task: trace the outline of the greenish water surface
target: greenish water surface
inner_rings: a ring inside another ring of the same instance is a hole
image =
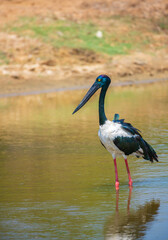
[[[167,240],[168,236],[168,122],[168,83],[161,83],[143,87],[109,89],[106,100],[106,111],[109,119],[113,119],[114,113],[119,113],[121,118],[125,118],[129,122],[142,131],[143,137],[154,147],[158,154],[160,162],[152,164],[146,160],[129,157],[129,165],[133,180],[133,189],[129,189],[127,175],[123,158],[117,158],[118,164],[120,187],[119,193],[116,193],[114,186],[114,169],[112,157],[101,145],[97,135],[98,129],[98,94],[89,101],[87,105],[74,115],[71,114],[84,95],[87,90],[32,96],[0,99],[0,110],[1,114],[0,123],[0,221],[0,239],[4,240],[9,239],[58,239],[75,240],[79,239],[100,240],[124,239]]]

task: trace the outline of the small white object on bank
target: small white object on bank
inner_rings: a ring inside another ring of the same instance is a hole
[[[98,38],[102,38],[103,36],[102,30],[101,32],[100,30],[96,32],[96,37]]]

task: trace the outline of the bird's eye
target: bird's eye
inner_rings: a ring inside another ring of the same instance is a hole
[[[99,82],[102,80],[99,78],[98,81]]]

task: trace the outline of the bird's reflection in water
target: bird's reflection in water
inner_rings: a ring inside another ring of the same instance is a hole
[[[128,240],[126,239],[131,240],[139,239],[143,237],[147,228],[148,223],[152,222],[153,221],[155,216],[157,215],[160,204],[160,200],[154,200],[154,199],[150,201],[145,203],[144,205],[140,205],[136,210],[131,210],[130,207],[132,188],[130,187],[127,205],[127,209],[126,213],[120,212],[119,209],[119,193],[117,190],[116,195],[116,210],[114,215],[110,217],[110,219],[106,222],[105,229],[105,239],[108,240],[123,240],[121,239]]]

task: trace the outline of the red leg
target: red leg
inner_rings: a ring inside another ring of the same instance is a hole
[[[116,178],[115,182],[115,186],[116,190],[119,190],[119,185],[118,174],[117,167],[116,158],[114,158],[115,174],[115,178]]]
[[[127,158],[125,158],[125,162],[128,175],[129,182],[129,186],[132,186],[133,182],[131,178],[130,172],[127,160]]]

